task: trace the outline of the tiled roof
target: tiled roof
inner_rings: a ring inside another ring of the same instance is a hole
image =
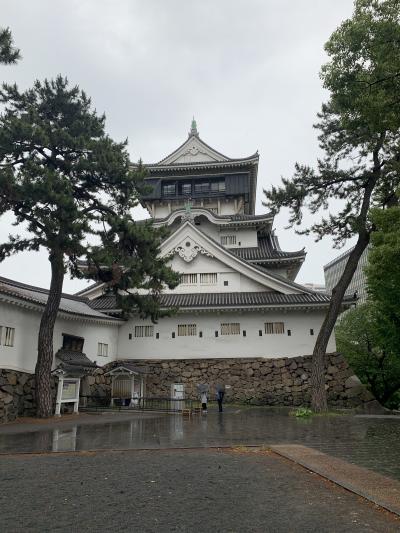
[[[76,351],[71,350],[59,349],[55,355],[60,361],[69,365],[81,367],[96,367],[96,364],[89,359],[84,353]]]
[[[132,363],[133,362],[125,361],[118,360],[113,363],[113,365],[111,369],[107,374],[112,372],[118,368],[124,368],[135,373],[141,374],[145,374],[148,373],[148,367],[139,367]]]
[[[75,296],[79,296],[82,294],[86,293],[87,291],[92,289],[98,286],[99,287],[103,285],[103,282],[99,281],[97,281],[87,286],[79,291],[75,293]],[[87,262],[85,261],[79,261],[79,265],[81,268],[85,268],[87,264]]]
[[[306,254],[304,250],[305,249],[293,252],[286,252],[281,250],[273,243],[271,235],[270,234],[259,238],[257,247],[235,248],[229,248],[230,251],[242,259],[247,260],[277,260],[282,259],[282,260],[298,258],[304,258]]]
[[[259,159],[259,155],[258,151],[251,155],[246,157],[238,158],[231,158],[227,156],[216,150],[209,145],[198,136],[197,137],[198,141],[212,152],[215,156],[219,157],[217,160],[211,161],[210,160],[202,161],[179,163],[170,163],[166,164],[165,161],[175,154],[177,154],[186,144],[190,143],[190,137],[183,142],[180,146],[157,163],[145,164],[144,167],[149,168],[155,168],[159,167],[164,168],[174,166],[181,166],[208,165],[218,163],[238,163],[250,161]]]
[[[0,294],[10,296],[28,302],[42,306],[46,304],[49,290],[18,282],[2,277],[0,277]],[[59,311],[69,314],[106,320],[115,320],[95,310],[89,306],[89,299],[77,296],[62,294]]]
[[[251,292],[217,293],[164,294],[159,298],[162,308],[178,307],[183,309],[188,308],[205,308],[228,307],[247,307],[292,306],[327,305],[330,299],[328,295],[320,293],[284,294],[271,291],[269,292]],[[90,301],[90,305],[95,309],[99,309],[106,311],[117,309],[116,299],[114,295],[104,295]]]

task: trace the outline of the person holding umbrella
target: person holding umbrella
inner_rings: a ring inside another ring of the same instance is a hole
[[[207,406],[208,398],[207,394],[208,390],[208,385],[204,384],[200,384],[197,387],[200,395],[200,399],[202,406],[202,410],[203,414],[207,414]]]
[[[220,384],[217,384],[216,387],[216,397],[218,405],[219,411],[220,412],[224,411],[223,410],[222,406],[225,392],[225,386]]]

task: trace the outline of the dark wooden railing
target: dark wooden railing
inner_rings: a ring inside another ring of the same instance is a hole
[[[80,403],[80,408],[99,411],[114,410],[133,410],[152,411],[175,412],[180,412],[184,409],[191,409],[198,408],[202,405],[199,400],[185,399],[177,399],[157,397],[142,397],[134,399],[130,406],[130,398],[114,398],[111,406],[111,397],[107,396],[81,396]]]

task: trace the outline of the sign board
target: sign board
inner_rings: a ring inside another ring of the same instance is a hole
[[[63,401],[70,400],[75,400],[77,396],[77,382],[75,381],[64,380],[63,383],[61,400]]]
[[[73,410],[74,414],[78,412],[79,402],[80,378],[70,378],[64,379],[62,375],[59,378],[57,391],[56,406],[55,415],[59,417],[61,410],[61,405],[64,403],[73,403],[74,405]]]

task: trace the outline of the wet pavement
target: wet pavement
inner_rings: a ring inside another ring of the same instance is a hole
[[[215,533],[300,533],[309,532],[356,533],[391,533],[399,530],[400,522],[397,517],[380,509],[352,493],[328,482],[293,463],[267,452],[221,450],[200,448],[191,450],[109,451],[101,453],[22,455],[4,456],[0,458],[0,488],[1,532],[12,533],[97,532],[101,531],[153,533],[176,532]]]
[[[87,415],[70,420],[53,422],[49,424],[12,424],[0,427],[0,453],[13,454],[21,453],[108,450],[191,448],[255,446],[270,446],[276,444],[302,444],[394,478],[400,479],[400,417],[339,415],[317,416],[306,419],[300,419],[263,408],[230,408],[221,414],[212,410],[206,415],[196,415],[187,419],[180,415],[149,413],[114,413]]]

